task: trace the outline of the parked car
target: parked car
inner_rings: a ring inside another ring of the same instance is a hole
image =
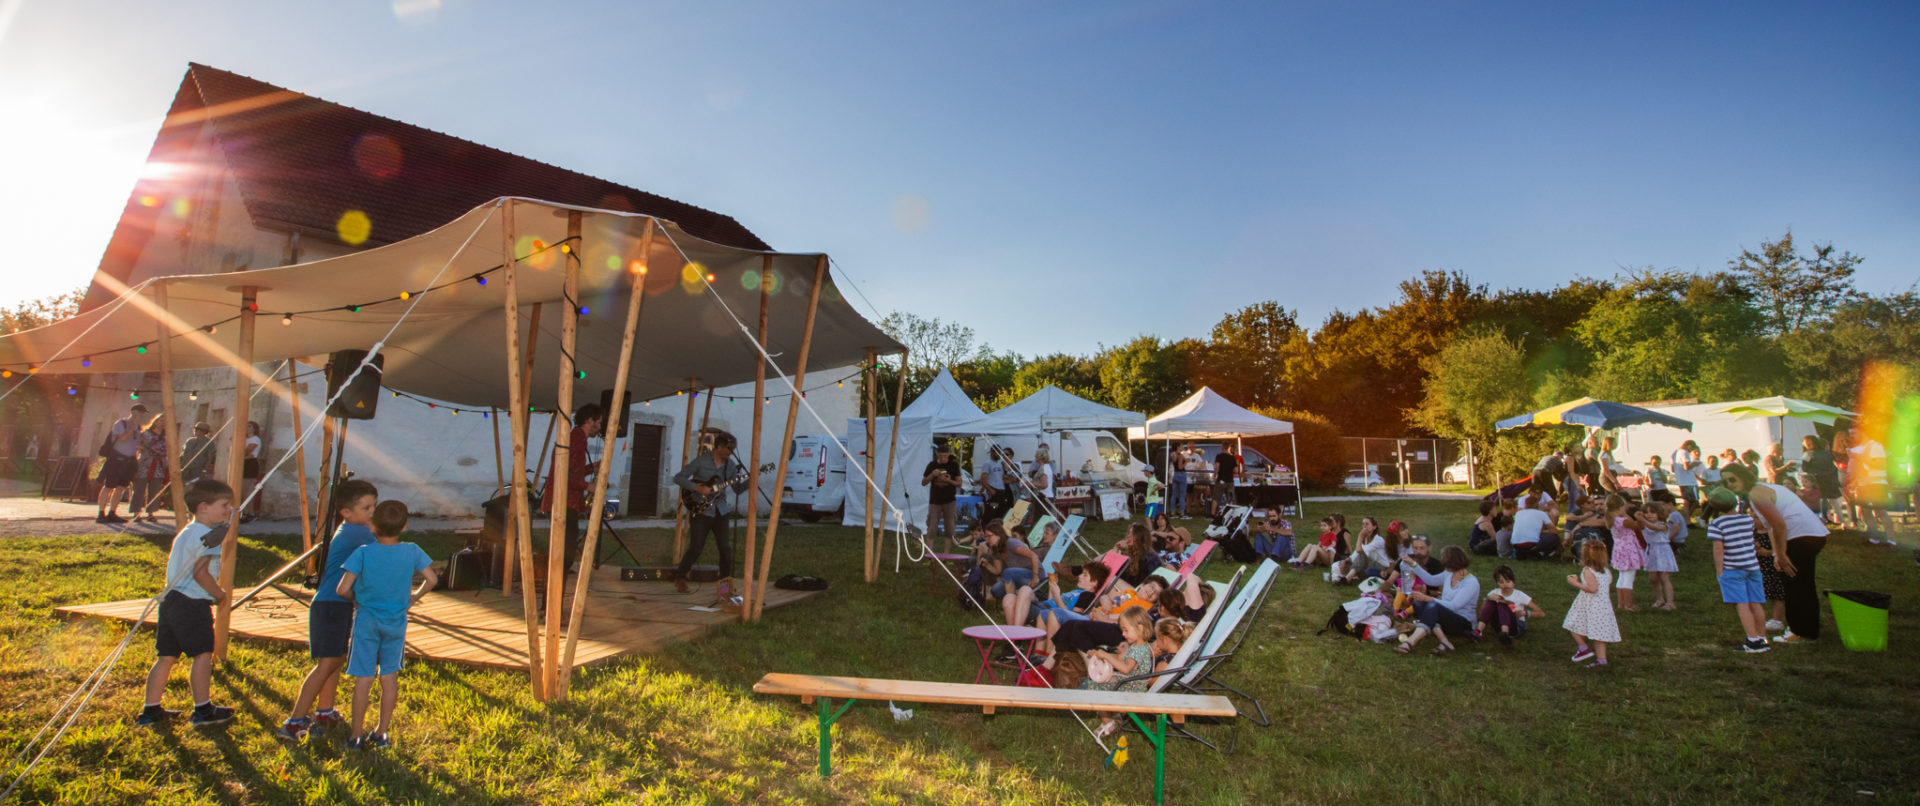
[[[829,435],[796,435],[790,446],[788,473],[782,491],[782,513],[796,514],[810,524],[830,515],[836,515],[843,509],[846,492],[846,447],[841,438]]]
[[[1469,483],[1470,475],[1468,458],[1462,457],[1441,471],[1441,484],[1464,484]]]
[[[1384,482],[1377,470],[1367,469],[1355,469],[1349,471],[1343,483],[1346,488],[1353,489],[1366,489],[1375,487],[1384,486]]]

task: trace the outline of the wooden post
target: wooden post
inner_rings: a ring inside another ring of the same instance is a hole
[[[908,354],[903,349],[897,386],[890,438],[890,448],[883,493],[887,506],[891,507],[890,491],[897,457],[899,424],[899,417],[903,404],[904,388],[908,366]],[[870,572],[870,578],[877,579],[879,570],[879,551],[875,550],[873,560],[873,565]],[[885,527],[883,521],[880,532],[883,538]]]
[[[868,348],[865,353],[865,364],[862,375],[866,405],[866,444],[864,456],[865,474],[863,478],[865,501],[863,569],[863,578],[868,582],[875,582],[875,576],[873,572],[875,548],[874,533],[874,488],[871,482],[875,471],[876,425],[878,400],[877,391],[877,357],[875,348]]]
[[[516,282],[517,264],[515,253],[514,201],[509,199],[502,202],[503,261],[505,265],[504,302],[506,340],[508,345],[507,380],[509,391],[509,411],[512,424],[512,475],[513,529],[519,540],[525,540],[530,536],[531,522],[526,475],[527,429],[529,418],[526,401],[528,389],[522,382],[522,352],[519,334],[519,296]],[[546,701],[547,695],[540,667],[541,656],[538,629],[538,604],[533,583],[534,569],[530,544],[529,540],[518,553],[522,579],[523,609],[528,650],[528,667],[531,691],[536,699]],[[550,584],[558,584],[558,580],[549,580]]]
[[[181,475],[180,457],[185,438],[179,426],[173,384],[171,343],[173,334],[168,322],[167,283],[156,282],[154,288],[154,304],[161,314],[155,318],[158,332],[157,339],[161,365],[160,375],[166,445],[168,477],[171,481],[171,503],[174,514],[176,533],[184,528],[191,515],[186,508],[183,482]]]
[[[317,517],[322,529],[321,541],[325,541],[328,536],[324,533],[331,513],[330,507],[332,503],[333,483],[334,476],[330,471],[332,459],[335,449],[335,421],[324,408],[318,414],[322,418],[323,438],[319,466],[320,476],[319,481]]]
[[[680,459],[682,467],[691,461],[694,406],[697,395],[696,379],[688,378],[688,384],[686,410],[683,426],[683,447]],[[687,531],[690,524],[689,518],[684,506],[675,506],[675,530],[672,544],[671,563],[677,566],[684,551],[687,540]]]
[[[558,423],[569,416],[570,412],[562,410],[556,410],[550,420],[543,439],[539,444],[543,445],[542,452],[536,458],[531,478],[536,480],[544,478],[548,468],[549,456],[555,452],[549,447],[554,445],[554,433]]]
[[[828,264],[826,255],[822,254],[817,259],[796,369],[792,377],[793,391],[775,471],[776,489],[780,489],[785,481],[798,412],[802,400],[811,342],[815,323],[818,303]],[[752,620],[758,620],[763,610],[772,556],[779,523],[780,505],[776,502],[772,508],[762,551],[757,584],[751,577],[747,582],[751,591],[746,616]]]
[[[493,439],[496,463],[496,471],[498,482],[498,488],[505,489],[506,485],[505,471],[501,451],[498,419],[499,409],[490,406],[488,418],[492,424],[490,428]]]
[[[518,559],[522,550],[530,551],[530,534],[516,531],[522,520],[518,513],[519,498],[510,496],[506,550],[503,578],[503,594],[511,596],[514,590],[514,568],[519,564]],[[536,349],[543,304],[536,301],[533,305],[526,340],[524,358],[519,365],[522,379],[518,387],[522,410],[526,408],[525,401],[530,397],[531,369]],[[510,423],[518,432],[518,444],[524,446],[530,436],[530,417],[515,418],[510,411]],[[510,243],[506,251],[510,253],[513,247]],[[524,477],[524,469],[520,471]]]
[[[583,621],[593,558],[597,557],[597,544],[612,466],[611,434],[601,456],[592,494],[587,501],[588,518],[581,555],[581,570],[578,576],[571,608],[564,653],[560,659],[557,699],[566,699],[570,684],[570,678]],[[617,407],[626,395],[629,370],[645,296],[645,265],[632,274],[632,287],[611,399]],[[641,256],[650,255],[655,223],[653,219],[647,219],[642,237]],[[612,412],[607,412],[605,422],[617,423],[621,417]]]
[[[582,215],[578,210],[568,212],[568,240],[563,247],[562,261],[565,265],[564,295],[566,304],[563,314],[555,415],[550,422],[549,435],[558,432],[558,439],[552,443],[552,483],[545,493],[549,508],[548,569],[545,608],[544,684],[550,702],[559,698],[560,623],[566,572],[566,537],[571,469],[576,459],[571,452],[571,434],[579,424],[572,422],[575,378],[575,354],[578,328],[579,272],[578,247]],[[570,426],[560,430],[554,426],[564,420]],[[590,568],[582,567],[582,579],[590,573]]]
[[[755,551],[758,534],[758,470],[762,455],[761,436],[766,404],[765,393],[766,361],[763,355],[756,355],[756,373],[753,401],[760,404],[753,407],[750,454],[750,462],[747,466],[750,490],[747,506],[747,525],[743,577],[749,581],[755,578]],[[756,341],[758,345],[758,352],[764,354],[767,346],[769,287],[771,283],[773,256],[764,255],[759,278],[760,303]],[[722,568],[721,572],[724,579],[730,569]],[[777,510],[769,515],[777,520]],[[743,598],[743,618],[745,610]]]
[[[257,289],[251,285],[241,288],[241,305],[238,360],[232,420],[236,425],[228,450],[228,482],[237,495],[244,485],[243,464],[245,453],[245,425],[248,421],[253,369],[253,348]],[[223,590],[231,591],[237,563],[238,505],[245,502],[236,501],[234,516],[229,519],[222,545],[222,564],[219,583]],[[219,602],[215,627],[215,659],[225,662],[233,599],[229,596]]]
[[[297,436],[303,433],[300,414],[301,387],[297,380],[299,362],[290,362],[289,392],[293,429],[296,436],[295,449],[296,453],[297,480],[300,490],[300,499],[303,552],[311,552],[314,542],[313,528],[310,516],[310,498],[307,486],[308,482],[304,462],[304,440]],[[305,570],[309,576],[317,571],[317,560],[309,553]]]

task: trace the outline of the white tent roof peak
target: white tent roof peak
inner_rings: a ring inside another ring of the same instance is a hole
[[[1052,385],[1048,386],[966,427],[955,427],[955,433],[1000,434],[1017,434],[1084,429],[1128,428],[1145,424],[1145,415],[1093,402],[1072,394]]]
[[[953,378],[949,370],[944,367],[926,390],[899,414],[903,421],[926,419],[933,433],[954,433],[956,427],[963,431],[966,426],[980,420],[987,415],[973,402]]]
[[[1168,439],[1205,439],[1286,434],[1294,432],[1292,423],[1263,416],[1236,404],[1208,388],[1204,387],[1185,400],[1147,421],[1144,428],[1128,428],[1128,439],[1148,437]]]

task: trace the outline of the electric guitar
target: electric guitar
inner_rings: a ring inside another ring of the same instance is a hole
[[[733,485],[754,477],[757,473],[742,468],[740,473],[729,479],[723,481],[707,480],[696,480],[695,484],[708,484],[711,488],[711,492],[704,496],[696,492],[684,489],[680,490],[680,502],[690,518],[708,515],[713,507]],[[775,464],[768,463],[761,466],[758,473],[766,473],[775,469]]]

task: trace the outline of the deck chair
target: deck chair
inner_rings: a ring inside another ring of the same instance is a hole
[[[1210,607],[1171,660],[1165,670],[1121,678],[1121,683],[1151,678],[1148,693],[1162,693],[1190,666],[1217,624],[1222,613],[1228,609],[1224,604],[1230,601],[1230,593],[1246,574],[1247,568],[1238,569],[1232,579],[1225,583],[1207,581],[1216,591],[1214,606]],[[1168,726],[1173,735],[1193,740],[1217,750],[1217,745],[1192,732],[1189,725]]]
[[[1068,537],[1078,537],[1085,520],[1084,516],[1078,515],[1072,515],[1067,517],[1062,526],[1061,535]]]
[[[1068,547],[1075,541],[1075,535],[1067,532],[1063,527],[1062,533],[1053,545],[1042,559],[1042,574],[1051,573],[1056,563],[1063,562]]]
[[[1162,566],[1156,567],[1151,576],[1162,580],[1171,588],[1178,588],[1181,580],[1180,575],[1163,564]]]
[[[1019,499],[1002,519],[1003,528],[1010,533],[1023,521],[1031,506],[1031,502]]]
[[[1037,519],[1034,525],[1025,536],[1025,542],[1030,546],[1038,545],[1038,541],[1043,537],[1045,528],[1049,523],[1057,523],[1051,515],[1043,515]],[[1061,532],[1064,534],[1064,527]]]
[[[1250,629],[1251,617],[1263,604],[1279,571],[1279,565],[1266,558],[1254,570],[1246,585],[1240,588],[1228,603],[1215,626],[1208,636],[1200,654],[1179,677],[1176,685],[1188,693],[1217,693],[1240,698],[1252,711],[1241,710],[1241,716],[1264,728],[1270,724],[1262,703],[1256,698],[1218,678],[1219,669],[1236,654]]]
[[[1204,563],[1209,559],[1218,545],[1217,541],[1207,540],[1196,545],[1187,558],[1179,567],[1177,574],[1181,576],[1190,573],[1197,573]]]

